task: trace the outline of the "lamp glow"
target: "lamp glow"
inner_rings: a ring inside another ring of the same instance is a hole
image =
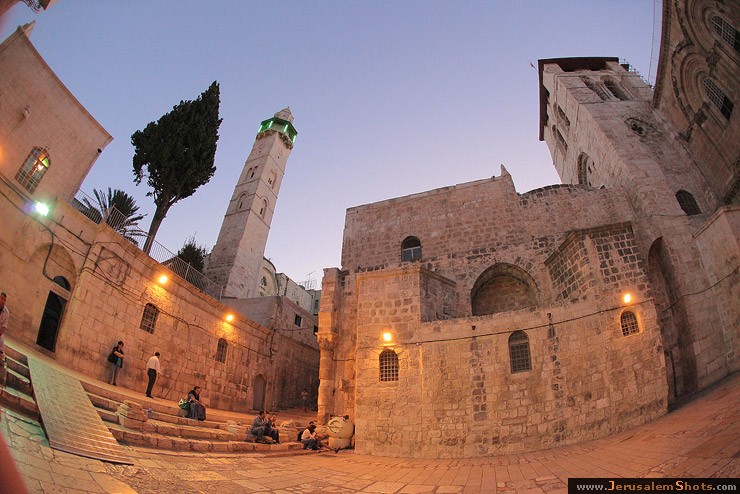
[[[232,322],[234,319],[234,315],[232,314],[228,314],[227,316],[226,314],[225,320],[228,322]]]
[[[40,202],[36,201],[34,204],[34,210],[43,216],[47,216],[50,210],[48,206]]]
[[[386,332],[381,336],[383,336],[383,340],[386,342],[391,342],[392,340],[392,335],[390,332]]]
[[[158,279],[159,284],[163,285],[167,283],[168,279],[167,275],[162,274]]]
[[[625,293],[623,296],[623,302],[626,303],[630,303],[631,301],[631,294],[629,293]]]

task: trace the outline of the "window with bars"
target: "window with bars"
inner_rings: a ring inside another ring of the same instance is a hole
[[[153,304],[147,303],[144,308],[140,325],[141,329],[153,334],[158,316],[160,311]]]
[[[223,338],[219,338],[217,346],[217,352],[216,350],[215,360],[218,362],[225,363],[226,359],[228,345],[226,340]]]
[[[740,36],[737,30],[730,24],[722,18],[718,16],[714,16],[711,20],[711,24],[714,31],[718,36],[737,51],[740,52]]]
[[[704,88],[707,96],[718,109],[723,116],[729,120],[733,110],[734,106],[732,102],[712,79],[705,78],[703,82]]]
[[[511,369],[512,373],[522,372],[531,370],[531,361],[529,344],[527,335],[522,331],[516,331],[510,335],[508,343]]]
[[[379,354],[379,378],[381,382],[390,382],[399,380],[399,369],[398,356],[395,351],[387,348]]]
[[[37,147],[31,151],[16,175],[16,179],[28,192],[33,193],[44,175],[50,166],[50,161],[47,151]]]
[[[693,195],[685,190],[679,190],[676,194],[676,198],[680,206],[684,212],[688,215],[692,215],[701,214],[701,211]]]
[[[624,311],[621,316],[620,319],[623,336],[628,336],[639,333],[639,328],[638,321],[636,316],[633,312],[629,311]]]
[[[420,260],[422,256],[422,249],[421,244],[418,238],[414,237],[407,237],[402,243],[402,252],[401,261],[411,261]]]

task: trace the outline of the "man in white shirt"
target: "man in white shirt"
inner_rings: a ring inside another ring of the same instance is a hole
[[[149,379],[149,381],[146,392],[146,396],[152,398],[151,392],[157,377],[160,371],[160,363],[159,359],[160,353],[155,351],[155,354],[148,360],[146,368]]]
[[[7,299],[7,295],[4,291],[0,295],[0,368],[4,367],[5,363],[4,344],[4,333],[7,331],[9,319],[9,311],[5,304]]]

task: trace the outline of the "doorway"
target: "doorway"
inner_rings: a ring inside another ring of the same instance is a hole
[[[36,344],[54,353],[57,341],[59,327],[65,305],[67,301],[62,297],[53,291],[50,291],[47,298],[39,329],[36,342]],[[68,291],[70,286],[64,277],[58,276],[53,279],[56,284]]]

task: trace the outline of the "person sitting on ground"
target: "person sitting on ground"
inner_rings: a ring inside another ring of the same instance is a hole
[[[279,431],[277,427],[276,418],[276,414],[272,413],[269,418],[265,420],[265,429],[264,434],[269,436],[273,439],[274,443],[278,444],[280,443],[279,436]]]
[[[266,417],[266,413],[264,410],[260,410],[258,415],[254,419],[250,430],[251,434],[256,437],[256,442],[263,443],[268,443],[264,438],[267,428],[268,420]]]
[[[322,446],[318,438],[316,431],[316,426],[312,421],[308,427],[308,428],[304,430],[301,436],[301,441],[303,445],[303,449],[318,450]]]
[[[200,392],[201,388],[199,386],[195,386],[188,394],[188,401],[190,406],[187,418],[203,421],[206,419],[206,407],[201,403],[200,398]]]

